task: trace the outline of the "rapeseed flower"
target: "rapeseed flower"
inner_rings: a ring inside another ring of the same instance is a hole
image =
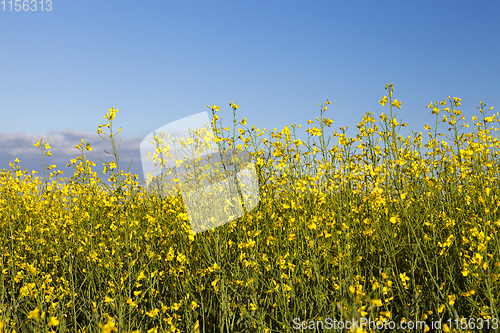
[[[47,321],[52,329],[116,332],[119,323],[128,329],[147,331],[218,331],[235,316],[234,330],[284,331],[293,329],[285,319],[301,317],[298,308],[310,313],[335,306],[335,314],[345,319],[360,316],[401,320],[413,313],[429,317],[435,312],[445,315],[449,309],[467,317],[496,318],[499,312],[491,303],[500,265],[495,255],[500,227],[500,194],[498,190],[499,141],[495,139],[498,115],[490,115],[482,102],[470,133],[461,133],[467,126],[458,107],[462,100],[456,97],[427,105],[436,116],[436,126],[448,126],[449,140],[442,140],[439,128],[423,125],[430,137],[426,144],[418,131],[404,138],[397,132],[402,127],[393,111],[400,108],[401,102],[393,97],[393,85],[386,84],[387,95],[378,103],[391,105],[391,112],[377,117],[371,112],[364,114],[355,137],[347,136],[347,126],[331,132],[332,120],[323,116],[331,102],[321,105],[321,114],[307,122],[316,126],[305,130],[307,141],[296,135],[300,127],[292,123],[281,130],[263,131],[247,125],[247,119],[237,120],[234,111],[240,107],[232,102],[234,120],[231,126],[223,127],[218,105],[207,106],[212,112],[213,137],[203,136],[202,146],[214,142],[220,150],[251,151],[259,184],[259,205],[237,220],[202,233],[194,234],[189,228],[190,213],[185,210],[182,196],[167,197],[150,192],[122,169],[117,156],[103,165],[114,186],[106,187],[93,169],[94,165],[84,154],[93,148],[82,140],[75,146],[80,153],[69,161],[75,172],[72,178],[59,178],[57,166],[46,161],[52,147],[42,139],[33,144],[41,150],[44,171],[51,170],[41,180],[12,162],[10,171],[0,173],[0,228],[3,249],[2,292],[15,298],[5,304],[11,313],[2,323],[9,331],[26,324],[34,332]],[[158,144],[150,159],[173,153],[168,140],[158,133],[154,141]],[[106,128],[111,131],[103,139],[117,135],[112,129],[117,110],[111,108],[105,117],[108,123],[98,126],[98,132]],[[106,324],[81,318],[84,314],[90,318],[108,318]],[[241,177],[241,199],[247,194]],[[178,156],[171,159],[182,164],[186,158]],[[235,207],[228,205],[227,213],[231,215]]]

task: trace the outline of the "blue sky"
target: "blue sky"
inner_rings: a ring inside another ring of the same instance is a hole
[[[95,148],[90,156],[100,165],[97,157],[107,158],[101,149],[109,147],[96,135],[96,129],[111,106],[119,109],[114,126],[123,128],[119,137],[123,140],[120,157],[124,162],[133,160],[131,172],[142,174],[139,145],[146,135],[165,124],[207,110],[206,105],[219,105],[227,125],[231,119],[230,101],[239,104],[238,115],[260,128],[281,128],[291,123],[307,125],[307,120],[319,116],[319,103],[331,102],[326,115],[333,119],[332,131],[344,125],[354,128],[366,111],[373,111],[377,115],[390,109],[377,103],[385,94],[385,83],[394,83],[394,97],[403,103],[397,115],[409,124],[409,130],[424,131],[424,123],[432,124],[434,117],[426,107],[430,102],[456,96],[462,99],[461,109],[469,123],[481,100],[489,107],[500,105],[500,43],[499,2],[493,1],[200,1],[63,1],[53,0],[52,11],[17,11],[0,8],[0,169],[8,167],[17,156],[23,169],[42,171],[40,152],[32,145],[42,136],[51,143],[53,155],[48,163],[57,165],[69,177],[73,172],[65,164],[79,153],[73,147],[83,138]]]

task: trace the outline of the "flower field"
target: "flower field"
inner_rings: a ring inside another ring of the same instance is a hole
[[[430,331],[431,322],[442,319],[444,332],[473,330],[468,326],[454,325],[462,318],[474,318],[475,331],[494,331],[499,326],[500,212],[498,115],[486,116],[489,111],[481,101],[479,118],[473,116],[470,128],[459,109],[461,99],[455,97],[428,105],[437,122],[405,138],[398,133],[406,125],[396,119],[402,103],[393,98],[393,85],[386,85],[387,94],[378,102],[388,109],[383,115],[364,114],[355,137],[348,137],[345,128],[333,132],[326,105],[320,105],[320,114],[308,123],[308,141],[297,139],[302,127],[292,124],[279,131],[262,131],[236,120],[238,106],[230,102],[234,117],[230,127],[224,127],[216,105],[209,107],[218,144],[229,149],[251,151],[256,167],[261,194],[258,206],[237,220],[207,231],[193,234],[181,196],[163,196],[149,192],[120,163],[113,130],[114,108],[105,116],[107,124],[98,126],[98,133],[111,144],[110,161],[104,163],[111,187],[99,179],[85,153],[93,148],[82,140],[76,147],[80,155],[69,163],[76,170],[72,178],[61,178],[62,172],[50,164],[50,145],[42,140],[36,143],[44,162],[44,172],[40,178],[12,163],[12,169],[0,172],[0,239],[1,245],[0,332],[265,332],[328,331],[318,325],[328,317],[338,320],[424,321],[429,325],[412,331]],[[364,326],[359,332],[384,331]]]

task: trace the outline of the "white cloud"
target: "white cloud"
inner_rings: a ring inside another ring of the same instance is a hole
[[[53,131],[43,136],[43,141],[47,141],[51,148],[52,157],[45,157],[45,165],[56,164],[58,169],[64,171],[64,176],[69,177],[73,174],[73,169],[65,167],[71,159],[76,159],[81,153],[74,147],[81,143],[81,139],[90,144],[93,149],[91,152],[84,152],[87,158],[92,160],[96,164],[95,171],[99,174],[102,170],[102,162],[98,159],[100,158],[108,162],[114,160],[114,156],[105,153],[104,149],[109,152],[113,151],[111,145],[96,134],[77,132],[72,129],[61,131]],[[6,168],[11,169],[9,163],[18,158],[22,169],[41,171],[42,167],[42,158],[40,149],[33,145],[42,138],[41,137],[20,132],[14,133],[10,133],[0,132],[0,169]],[[125,138],[121,139],[121,144],[119,148],[120,140],[120,133],[115,142],[119,157],[120,167],[126,170],[130,164],[131,158],[133,162],[129,172],[141,175],[142,171],[139,146],[142,138]],[[109,137],[102,134],[109,142]]]

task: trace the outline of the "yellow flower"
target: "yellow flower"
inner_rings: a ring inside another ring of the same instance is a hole
[[[391,120],[391,125],[396,126],[400,125],[399,124],[395,118]]]
[[[108,322],[102,327],[102,333],[106,333],[117,332],[118,330],[119,329],[115,326],[115,322],[111,319],[113,318],[108,318]]]
[[[192,330],[192,332],[197,333],[199,333],[199,320],[197,320]]]
[[[37,308],[29,312],[28,319],[33,319],[38,320],[39,318],[39,313],[40,311],[38,307]]]
[[[456,297],[453,293],[452,295],[448,295],[449,303],[450,306],[453,306],[455,303]]]
[[[325,119],[322,121],[324,122],[326,126],[330,127],[333,122],[334,121],[329,118]]]
[[[239,106],[234,104],[233,101],[231,101],[230,106],[235,109],[238,109],[239,107]]]
[[[136,303],[131,300],[133,299],[128,298],[130,299],[127,299],[126,303],[133,307],[138,305]]]
[[[309,128],[305,131],[307,132],[313,136],[321,136],[321,130],[319,128],[313,127],[314,128]]]
[[[146,276],[145,276],[143,271],[142,270],[137,278],[137,281],[139,281],[146,278]]]
[[[399,110],[400,109],[401,103],[402,102],[399,102],[396,98],[392,104],[392,106],[396,106]]]
[[[385,95],[382,100],[379,101],[379,105],[380,103],[382,106],[386,106],[385,105],[388,100],[388,99]]]
[[[48,324],[49,327],[54,326],[56,326],[60,323],[58,319],[56,318],[58,317],[51,317]]]
[[[158,315],[159,313],[159,309],[156,308],[156,309],[149,311],[151,312],[146,313],[148,316],[152,318]]]
[[[387,311],[381,311],[380,314],[388,318],[391,318],[391,312]]]
[[[219,109],[219,106],[215,106],[215,104],[213,104],[212,109],[212,110],[217,111],[219,111],[220,107]]]

